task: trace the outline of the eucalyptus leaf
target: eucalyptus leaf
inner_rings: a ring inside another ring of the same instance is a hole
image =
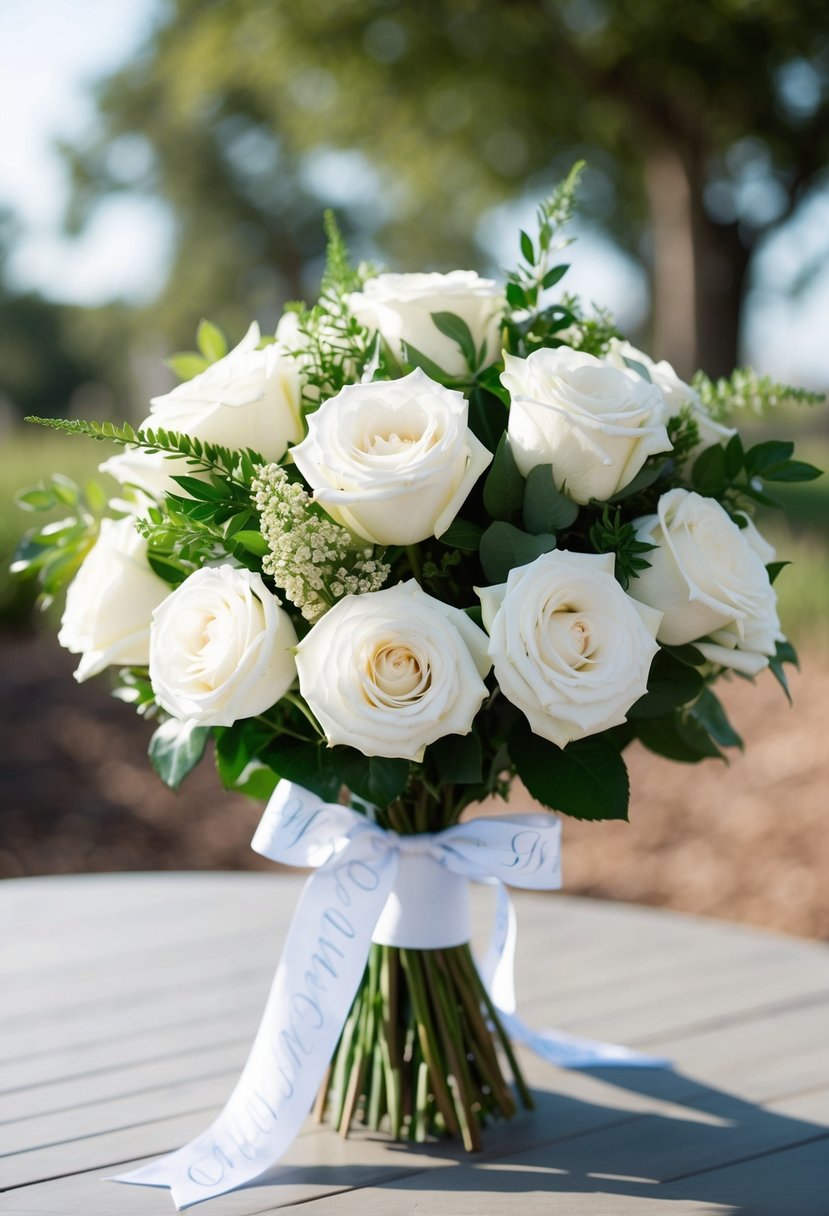
[[[649,383],[652,383],[652,378],[648,367],[640,361],[623,355],[623,361],[628,368],[636,372],[636,374]]]
[[[543,554],[556,548],[556,536],[546,533],[531,535],[508,523],[496,521],[482,535],[480,545],[480,559],[487,578],[495,585],[505,581],[511,569],[528,564]]]
[[[151,764],[166,785],[175,790],[202,759],[210,732],[210,727],[201,727],[191,722],[171,718],[156,729],[149,743],[148,753]]]
[[[475,551],[479,548],[483,530],[478,524],[457,517],[448,528],[437,539],[444,545],[468,551]]]
[[[521,508],[524,497],[525,484],[510,448],[507,435],[503,434],[500,440],[483,486],[483,494],[484,506],[491,517],[496,520],[509,520]]]
[[[527,477],[523,502],[523,522],[528,531],[535,534],[556,532],[572,525],[578,516],[579,506],[555,487],[552,465],[539,465],[532,469]]]

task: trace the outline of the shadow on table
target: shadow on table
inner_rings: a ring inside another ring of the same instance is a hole
[[[431,1145],[423,1151],[456,1164],[435,1170],[418,1166],[418,1148],[389,1145],[388,1152],[397,1159],[376,1166],[320,1167],[307,1171],[317,1185],[384,1186],[398,1193],[388,1198],[396,1212],[408,1211],[404,1191],[449,1193],[452,1216],[490,1216],[490,1212],[527,1215],[550,1210],[540,1197],[579,1194],[614,1197],[612,1208],[590,1204],[590,1216],[642,1216],[658,1204],[688,1202],[695,1206],[678,1210],[704,1216],[829,1216],[829,1127],[779,1114],[665,1069],[591,1069],[589,1075],[666,1105],[659,1111],[605,1106],[550,1092],[535,1092],[536,1109],[489,1133],[482,1156],[470,1157],[446,1146]],[[337,1208],[344,1213],[364,1208],[358,1190]],[[427,1201],[421,1201],[418,1211],[438,1213]],[[488,1206],[482,1194],[498,1195],[497,1205]],[[306,1170],[291,1171],[293,1181],[301,1181]]]

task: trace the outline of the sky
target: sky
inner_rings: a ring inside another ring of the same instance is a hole
[[[151,200],[115,199],[101,204],[82,236],[70,239],[61,229],[70,184],[56,145],[58,140],[79,138],[94,124],[93,82],[127,61],[142,44],[163,11],[163,0],[4,0],[0,7],[0,110],[6,118],[0,149],[0,205],[13,208],[21,228],[8,268],[15,287],[35,289],[53,299],[93,305],[117,298],[149,301],[162,285],[172,242],[172,222],[162,205]],[[767,243],[756,259],[755,283],[750,295],[743,357],[763,372],[819,390],[829,387],[829,262],[793,298],[787,290],[829,246],[829,191],[808,206]],[[647,284],[639,266],[598,233],[581,232],[566,287],[615,311],[622,328],[634,328],[647,310]],[[513,212],[506,208],[503,221],[483,224],[492,258],[504,260],[512,257],[514,241]]]

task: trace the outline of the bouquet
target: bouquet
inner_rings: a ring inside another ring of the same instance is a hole
[[[489,874],[549,887],[557,884],[552,811],[591,820],[627,818],[629,792],[623,751],[633,739],[671,760],[693,764],[741,743],[714,691],[718,680],[770,672],[786,687],[784,666],[797,658],[780,629],[773,584],[784,565],[752,521],[757,504],[770,505],[769,483],[812,479],[819,470],[792,458],[791,442],[744,444],[732,418],[785,398],[809,397],[742,370],[716,384],[700,372],[690,385],[623,339],[610,316],[556,290],[568,267],[557,260],[573,208],[579,165],[539,208],[537,232],[520,232],[520,262],[502,284],[471,273],[389,274],[352,262],[331,216],[327,263],[317,304],[289,306],[272,337],[253,326],[232,352],[214,324],[200,323],[197,349],[169,360],[183,383],[155,400],[141,426],[32,418],[45,426],[116,443],[123,450],[100,466],[120,483],[117,498],[56,476],[18,497],[30,511],[65,506],[69,517],[26,535],[15,569],[40,577],[46,599],[68,586],[59,641],[79,656],[78,681],[115,668],[117,696],[156,724],[148,755],[162,779],[175,788],[211,748],[223,786],[271,801],[272,818],[257,846],[284,860],[326,866],[351,847],[355,892],[371,890],[372,859],[393,839],[397,869],[376,898],[369,958],[359,958],[315,1106],[345,1133],[355,1120],[415,1140],[451,1132],[474,1150],[485,1122],[516,1110],[507,1065],[521,1101],[531,1102],[510,1044],[511,1012],[472,960],[463,905],[466,876],[481,876],[475,857],[493,856]],[[255,1150],[212,1136],[187,1175],[214,1193],[238,1182],[228,1162],[241,1155],[261,1168],[272,1094],[262,1096]],[[519,780],[545,812],[522,817],[503,854],[503,820],[459,824],[464,811],[493,796],[506,800]],[[321,1004],[306,993],[293,1021],[292,1093]],[[341,923],[330,949],[342,957],[347,933]],[[316,989],[336,970],[330,950]]]

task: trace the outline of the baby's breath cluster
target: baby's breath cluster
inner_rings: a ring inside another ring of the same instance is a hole
[[[339,599],[347,595],[363,594],[379,590],[387,579],[390,567],[374,555],[373,547],[357,540],[350,532],[314,510],[310,497],[301,485],[290,481],[285,471],[275,463],[262,467],[252,485],[255,504],[261,516],[260,528],[270,552],[262,558],[263,568],[308,621],[314,623]]]

